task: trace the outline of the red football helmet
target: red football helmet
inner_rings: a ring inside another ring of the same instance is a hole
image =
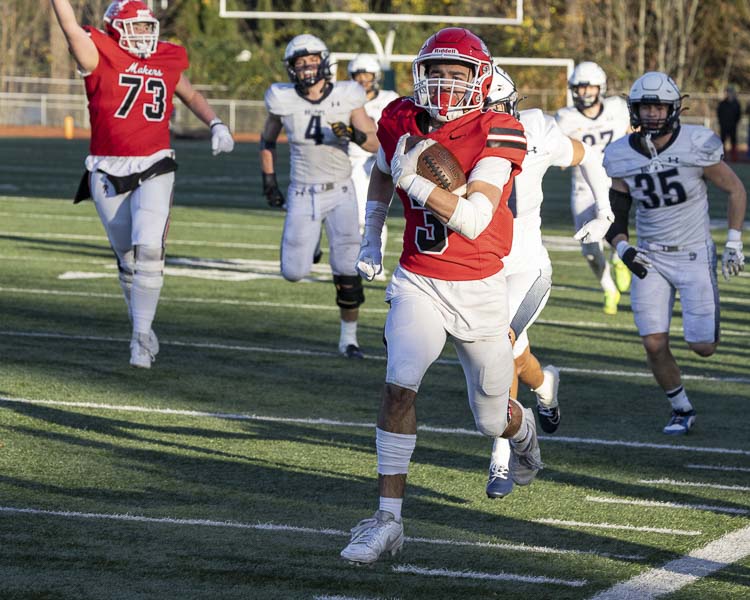
[[[440,30],[425,42],[413,64],[414,94],[416,105],[426,109],[435,120],[446,122],[457,118],[468,112],[482,108],[486,97],[490,90],[493,68],[491,56],[485,43],[471,31],[463,28],[452,27]],[[429,77],[429,66],[435,63],[457,63],[470,67],[473,74],[468,81],[453,79]]]
[[[112,3],[105,12],[103,19],[107,33],[118,42],[119,46],[128,52],[142,58],[147,58],[156,51],[159,37],[159,22],[145,3],[138,0],[120,0]]]

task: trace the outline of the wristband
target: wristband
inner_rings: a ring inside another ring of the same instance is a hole
[[[733,229],[731,227],[728,231],[727,237],[727,241],[741,241],[741,234],[742,234],[741,230]]]
[[[213,119],[208,123],[209,128],[213,128],[214,126],[219,124],[223,124],[223,121],[219,118],[217,117]]]
[[[617,243],[616,248],[617,254],[621,259],[623,255],[627,250],[630,246],[629,241],[627,240],[621,240],[621,241]]]

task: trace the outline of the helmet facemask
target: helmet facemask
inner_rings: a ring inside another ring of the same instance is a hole
[[[571,93],[573,98],[574,105],[578,110],[583,110],[595,105],[600,100],[601,94],[601,86],[590,84],[587,82],[581,82],[570,86]],[[583,86],[588,87],[596,87],[597,89],[595,94],[580,95],[578,91]]]
[[[644,96],[636,102],[631,102],[628,98],[628,106],[630,111],[631,123],[633,129],[638,129],[638,133],[642,136],[649,136],[653,138],[657,138],[672,133],[679,125],[679,116],[681,112],[681,102],[663,102],[657,97],[652,97]],[[656,105],[667,106],[667,113],[665,118],[644,120],[641,116],[640,109],[642,105]]]
[[[159,23],[147,5],[137,0],[125,0],[118,2],[113,2],[106,11],[103,18],[107,33],[114,39],[123,50],[140,58],[147,58],[156,52],[159,38]]]
[[[495,65],[493,72],[493,76],[489,94],[487,96],[485,102],[484,109],[507,114],[512,116],[518,120],[519,114],[517,106],[521,99],[518,94],[514,82],[504,70]]]
[[[413,71],[415,83],[414,90],[416,105],[427,110],[434,119],[441,122],[447,122],[455,119],[470,111],[482,108],[484,104],[484,92],[486,79],[491,76],[492,71],[479,61],[463,60],[449,62],[442,57],[438,60],[415,59]],[[429,77],[430,66],[434,63],[461,65],[470,69],[470,75],[467,81],[449,78]]]

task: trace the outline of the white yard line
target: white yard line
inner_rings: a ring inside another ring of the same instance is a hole
[[[59,406],[70,408],[84,408],[97,410],[131,412],[150,414],[164,414],[203,418],[297,424],[319,426],[368,428],[374,430],[376,423],[364,422],[351,422],[320,418],[316,419],[306,418],[275,417],[251,414],[210,412],[182,409],[156,408],[141,406],[112,404],[89,402],[76,402],[42,399],[34,399],[0,396],[0,403]],[[610,440],[554,436],[538,436],[541,441],[564,443],[645,448],[652,449],[750,456],[750,450],[744,450],[723,448],[658,444],[620,440]],[[482,436],[478,431],[459,428],[448,428],[420,425],[417,429],[422,432],[453,435]]]
[[[731,485],[715,484],[698,482],[682,481],[667,479],[640,479],[638,483],[658,485],[669,485],[677,487],[690,487],[707,488],[734,491],[741,491],[745,492],[750,491],[750,486]]]
[[[720,471],[735,472],[745,472],[750,473],[750,468],[740,467],[736,467],[717,465],[693,464],[686,464],[685,467],[692,469],[699,469]]]
[[[697,530],[686,530],[648,527],[625,525],[621,525],[606,523],[595,523],[553,519],[546,518],[544,519],[534,519],[533,522],[537,523],[555,525],[578,528],[585,528],[633,531],[649,533],[656,533],[669,535],[692,536],[697,536],[703,533]]]
[[[396,565],[392,567],[392,571],[396,573],[405,573],[433,577],[445,577],[453,579],[471,579],[493,581],[510,581],[534,584],[552,584],[570,587],[581,587],[589,583],[585,580],[568,580],[539,576],[535,576],[521,575],[509,573],[487,573],[472,571],[459,571],[444,569],[429,569],[406,564],[408,565]]]
[[[237,344],[228,344],[204,342],[187,342],[159,340],[163,346],[173,346],[274,354],[341,358],[339,352],[276,348],[264,346],[253,346]],[[0,336],[97,341],[109,343],[116,343],[129,342],[130,339],[106,336],[91,336],[66,334],[51,332],[32,332],[6,331],[0,330]],[[652,374],[640,371],[619,371],[592,369],[584,369],[572,367],[558,366],[559,370],[564,373],[573,373],[600,376],[610,376],[634,378],[651,378]],[[750,383],[750,378],[738,377],[713,377],[687,374],[683,373],[681,377],[685,380],[712,381],[730,383]],[[447,365],[456,365],[460,364],[457,359],[437,359],[434,364]],[[368,353],[367,358],[371,360],[383,361],[387,358],[383,355]],[[119,294],[79,294],[88,297],[96,296],[121,298]],[[289,307],[318,309],[323,307],[315,305],[306,305],[294,304]],[[267,304],[227,300],[226,303],[243,305],[248,304]],[[275,303],[267,303],[275,307],[284,306]],[[368,309],[372,312],[378,312],[378,309]],[[9,289],[0,287],[0,292]],[[77,292],[69,295],[79,295]]]
[[[741,515],[750,514],[750,510],[737,508],[698,504],[676,503],[670,502],[643,500],[628,498],[609,498],[594,496],[586,496],[586,501],[604,504],[614,504],[629,505],[658,508],[680,509],[687,510],[703,510],[707,511]]]
[[[151,517],[129,514],[105,513],[96,513],[56,510],[48,510],[22,507],[0,506],[0,514],[43,516],[80,519],[120,521],[141,523],[242,529],[263,531],[326,535],[347,538],[351,535],[349,531],[343,531],[334,529],[301,527],[286,524],[264,523],[247,523],[232,521],[219,521],[207,519],[193,519],[162,517]],[[406,541],[412,543],[422,543],[435,545],[473,547],[517,552],[568,555],[588,555],[613,557],[617,555],[604,554],[596,550],[576,550],[550,547],[530,546],[519,544],[500,544],[485,542],[474,542],[466,540],[452,540],[433,538],[417,538],[405,537]],[[642,560],[642,556],[628,557]]]
[[[731,532],[699,549],[695,550],[680,558],[669,562],[659,567],[651,569],[624,582],[618,584],[593,596],[590,600],[649,600],[673,593],[713,573],[750,555],[750,526]]]

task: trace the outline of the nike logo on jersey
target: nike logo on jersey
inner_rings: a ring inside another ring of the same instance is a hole
[[[125,71],[126,73],[139,74],[145,75],[162,77],[163,73],[161,69],[153,69],[147,66],[139,66],[139,62],[133,62]]]
[[[455,140],[465,136],[465,134],[453,135],[455,134],[451,133],[449,135],[449,139],[451,140]]]

